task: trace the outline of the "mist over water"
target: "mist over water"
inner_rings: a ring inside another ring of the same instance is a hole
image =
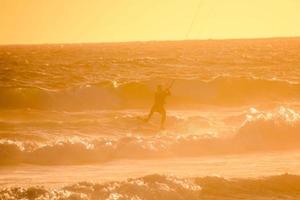
[[[217,199],[227,195],[229,199],[243,198],[250,199],[255,195],[259,198],[270,198],[280,194],[293,198],[299,198],[299,178],[295,175],[277,175],[290,172],[287,170],[279,170],[261,180],[261,173],[255,180],[246,178],[234,180],[218,177],[188,179],[174,166],[176,173],[171,176],[166,175],[162,166],[158,175],[133,174],[142,177],[120,182],[116,174],[112,183],[92,183],[87,180],[83,183],[74,183],[54,192],[48,186],[51,182],[51,178],[45,178],[43,188],[39,188],[12,171],[16,167],[31,165],[40,168],[41,172],[46,167],[54,168],[66,166],[89,165],[98,166],[123,160],[133,162],[153,159],[159,164],[159,160],[178,159],[203,159],[215,156],[225,159],[227,155],[238,155],[242,157],[250,154],[265,155],[274,151],[273,164],[256,161],[257,166],[262,168],[280,163],[282,152],[298,152],[300,143],[300,70],[299,66],[300,39],[290,39],[204,41],[128,43],[112,44],[45,45],[23,46],[0,46],[0,163],[3,176],[8,171],[13,174],[10,180],[27,187],[15,189],[6,183],[4,178],[0,180],[8,188],[0,190],[0,197],[4,199],[42,197],[49,198],[56,197],[86,199],[100,198],[107,199],[153,199]],[[157,84],[169,85],[172,80],[176,80],[166,104],[167,111],[166,130],[159,131],[160,118],[157,114],[149,123],[144,123],[141,119],[146,116],[153,102],[153,96]],[[266,192],[257,193],[259,185],[263,185]],[[294,159],[286,159],[286,166],[292,165]],[[217,188],[229,188],[216,194]],[[294,187],[280,185],[280,180]],[[206,171],[205,176],[212,176],[211,172]],[[147,174],[156,174],[151,169]]]

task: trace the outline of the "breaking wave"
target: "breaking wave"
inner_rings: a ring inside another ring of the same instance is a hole
[[[190,200],[205,199],[209,200],[218,199],[226,199],[230,200],[239,199],[298,199],[300,198],[300,176],[286,174],[255,179],[226,179],[219,177],[178,178],[173,176],[167,176],[155,174],[137,178],[131,178],[124,181],[118,181],[102,183],[81,182],[58,189],[48,189],[42,186],[36,186],[27,188],[21,187],[11,187],[0,189],[0,199],[6,200],[11,199],[78,199],[87,200],[91,199],[120,200],[149,200]]]
[[[270,150],[288,150],[299,149],[300,141],[300,114],[289,108],[281,107],[272,112],[259,111],[254,108],[250,109],[244,122],[239,129],[236,134],[231,137],[220,137],[209,135],[181,135],[163,134],[146,136],[132,135],[117,137],[99,137],[95,139],[78,137],[73,137],[57,138],[49,142],[27,141],[15,141],[11,139],[0,139],[0,164],[15,164],[20,163],[43,164],[71,164],[94,163],[104,162],[114,159],[144,159],[174,157],[200,156],[204,155],[231,154]]]
[[[161,83],[161,80],[147,80],[149,81],[136,82],[118,83],[115,81],[105,81],[98,83],[87,84],[82,86],[65,89],[49,90],[44,88],[32,87],[4,87],[0,88],[0,108],[26,108],[64,110],[127,108],[139,108],[147,106],[152,103],[153,95],[156,84]],[[291,100],[299,98],[300,84],[281,80],[274,80],[243,77],[238,77],[220,76],[210,80],[204,80],[196,79],[188,80],[178,79],[172,90],[173,97],[169,99],[169,106],[188,108],[198,106],[202,104],[221,105],[238,105],[268,101]],[[170,82],[170,80],[166,80],[163,82]]]

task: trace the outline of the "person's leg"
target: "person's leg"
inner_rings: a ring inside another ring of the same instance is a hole
[[[161,129],[164,129],[164,125],[166,118],[166,110],[163,108],[162,107],[160,111],[161,115]]]
[[[147,123],[149,121],[155,111],[156,107],[154,106],[153,105],[146,119],[145,120]]]

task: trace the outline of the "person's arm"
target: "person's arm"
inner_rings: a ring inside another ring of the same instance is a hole
[[[166,95],[169,96],[171,95],[170,89],[171,89],[174,83],[174,79],[169,86],[165,91]]]

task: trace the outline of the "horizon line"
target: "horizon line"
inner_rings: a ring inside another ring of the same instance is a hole
[[[202,41],[221,41],[240,40],[263,40],[282,39],[300,39],[300,36],[275,36],[273,37],[261,37],[253,38],[249,37],[241,38],[217,38],[197,39],[192,39],[164,40],[138,40],[120,41],[92,42],[65,42],[41,43],[6,43],[0,44],[0,46],[25,46],[54,45],[76,45],[95,44],[119,44],[138,43],[142,43],[161,42],[183,42]]]

